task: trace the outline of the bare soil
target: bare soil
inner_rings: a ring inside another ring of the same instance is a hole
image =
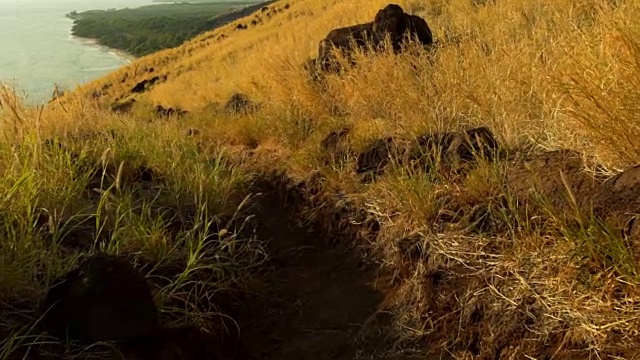
[[[326,239],[297,225],[287,215],[275,195],[266,195],[260,203],[261,224],[260,234],[265,237],[271,261],[271,268],[264,274],[262,291],[258,292],[252,301],[246,302],[238,319],[241,332],[241,343],[248,359],[307,359],[411,359],[393,350],[395,343],[392,318],[382,310],[383,294],[375,288],[378,267],[368,263],[345,241],[332,247]]]

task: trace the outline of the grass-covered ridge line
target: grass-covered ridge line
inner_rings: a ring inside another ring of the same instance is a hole
[[[75,36],[95,39],[102,45],[127,52],[135,56],[141,56],[164,49],[175,47],[192,38],[202,33],[223,25],[234,19],[232,10],[236,10],[248,7],[245,11],[254,11],[258,1],[234,1],[232,2],[223,2],[160,4],[114,10],[97,10],[70,13],[66,15],[75,21],[71,32]]]

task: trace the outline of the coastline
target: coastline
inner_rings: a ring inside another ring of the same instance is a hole
[[[73,35],[69,35],[71,39],[77,40],[87,45],[101,48],[123,59],[128,63],[130,63],[138,59],[137,57],[125,51],[108,47],[99,43],[97,39],[91,38],[82,37]]]

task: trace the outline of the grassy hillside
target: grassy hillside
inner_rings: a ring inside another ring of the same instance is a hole
[[[318,322],[323,310],[353,314],[358,307],[350,304],[348,286],[340,287],[335,299],[317,298],[310,282],[330,286],[317,269],[335,260],[334,250],[319,251],[314,258],[277,259],[274,273],[265,274],[264,261],[283,249],[263,240],[285,238],[294,254],[345,244],[344,254],[362,253],[379,268],[373,273],[337,266],[335,284],[359,283],[358,271],[383,294],[374,307],[392,312],[392,324],[383,340],[339,330],[358,339],[360,358],[395,359],[427,352],[450,359],[588,359],[636,359],[640,355],[639,254],[637,225],[628,217],[640,211],[630,205],[620,217],[628,223],[612,226],[596,216],[615,200],[632,204],[640,193],[629,190],[624,200],[604,198],[594,190],[607,178],[640,162],[638,105],[640,98],[640,3],[633,1],[559,0],[545,3],[520,0],[481,1],[459,0],[397,1],[409,12],[426,18],[439,45],[430,52],[415,48],[403,54],[359,55],[358,64],[341,75],[329,75],[323,85],[312,81],[301,65],[317,52],[317,44],[331,29],[371,20],[385,0],[285,0],[227,26],[202,35],[177,48],[151,54],[40,109],[22,108],[9,91],[3,94],[2,190],[8,240],[0,244],[3,264],[0,300],[9,304],[17,296],[35,301],[54,277],[69,268],[86,249],[74,250],[32,230],[44,208],[50,233],[59,234],[57,224],[80,212],[90,217],[93,229],[107,229],[106,250],[131,256],[141,264],[180,264],[168,283],[162,283],[155,298],[169,321],[192,324],[221,333],[220,308],[213,295],[229,290],[265,293],[288,300],[250,308],[250,322],[238,321],[249,334],[244,344],[258,353],[266,348],[250,324],[290,340],[268,358],[294,358],[297,349],[306,348],[319,359],[330,357],[318,349],[338,347],[327,332],[285,329],[261,321],[261,313],[273,323],[298,324],[288,292],[301,292],[304,324]],[[358,155],[371,141],[391,135],[407,141],[424,133],[456,130],[471,126],[488,126],[508,154],[498,162],[480,161],[472,171],[458,174],[441,167],[432,172],[416,171],[395,160],[378,180],[366,183],[354,172]],[[344,161],[329,160],[320,142],[331,132],[349,127],[348,154]],[[260,108],[243,116],[221,112],[221,105],[235,92],[246,93]],[[103,169],[112,177],[102,191],[86,173],[87,165]],[[275,190],[279,200],[261,204],[267,213],[254,210],[253,195]],[[157,118],[155,105],[189,110],[186,117]],[[136,99],[130,114],[113,113],[110,104]],[[82,160],[73,160],[69,152],[44,146],[43,141],[55,137]],[[136,85],[157,76],[159,80],[141,92],[131,92]],[[352,321],[376,325],[383,316],[372,315]],[[1,332],[18,330],[25,321],[18,318]],[[351,294],[359,301],[371,301],[358,290]],[[200,270],[217,269],[216,276],[205,277]],[[245,223],[257,227],[254,233],[242,230]],[[155,175],[143,182],[146,167]],[[209,244],[211,233],[223,240]],[[546,151],[572,148],[576,153]],[[282,225],[278,216],[292,220]]]

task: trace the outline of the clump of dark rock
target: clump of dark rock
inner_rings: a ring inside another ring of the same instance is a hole
[[[90,97],[94,100],[99,100],[103,95],[103,93],[101,91],[95,90],[91,92]]]
[[[410,141],[391,138],[379,139],[370,144],[364,151],[359,154],[356,173],[366,175],[366,179],[372,179],[382,174],[386,166],[394,159],[401,165],[427,172],[435,171],[442,172],[456,172],[468,169],[477,163],[481,159],[488,161],[493,161],[500,151],[499,145],[492,132],[487,127],[479,127],[453,132],[439,132],[422,135]]]
[[[351,152],[348,141],[350,130],[349,128],[343,128],[338,131],[331,131],[321,142],[321,147],[325,154],[325,164],[331,164],[345,161],[349,156]]]
[[[245,24],[238,24],[236,27],[237,30],[244,30],[248,28],[249,27]]]
[[[365,23],[332,30],[318,45],[318,51],[319,55],[318,60],[321,67],[324,71],[337,70],[339,65],[335,63],[335,59],[334,50],[342,50],[346,55],[358,48],[366,51],[369,45],[373,46],[375,42],[375,38],[373,32],[373,23]]]
[[[242,93],[234,93],[228,100],[224,106],[224,108],[227,113],[236,115],[241,114],[246,114],[257,109],[257,105],[246,95]]]
[[[391,160],[392,155],[397,154],[397,142],[395,138],[391,137],[387,137],[387,138],[376,140],[370,144],[358,155],[356,173],[364,175],[366,180],[370,180],[382,174],[384,169]]]
[[[390,4],[378,12],[375,17],[373,23],[373,31],[376,41],[380,43],[389,36],[394,52],[399,53],[402,49],[402,45],[406,37],[414,39],[424,46],[429,46],[433,44],[433,37],[432,32],[425,20],[417,16],[405,13],[403,9],[398,5],[394,4]]]
[[[155,108],[155,112],[157,116],[162,117],[170,117],[172,116],[181,117],[186,115],[190,113],[189,112],[180,108],[175,108],[175,109],[170,107],[166,108],[165,107],[161,105],[157,105]]]
[[[76,268],[54,282],[40,308],[44,314],[44,327],[48,333],[63,340],[87,344],[103,341],[130,341],[150,337],[158,331],[158,312],[145,278],[125,259],[115,256],[103,254],[97,254],[87,259]]]
[[[415,144],[409,151],[409,162],[412,166],[416,166],[428,172],[434,169],[445,167],[451,170],[460,170],[466,165],[477,163],[478,160],[483,159],[489,161],[493,161],[498,154],[500,149],[497,140],[491,131],[486,127],[478,127],[455,132],[430,133],[420,136],[415,139]]]
[[[143,80],[138,83],[132,88],[130,92],[133,93],[141,93],[147,91],[153,86],[165,80],[166,80],[166,76],[155,76],[151,78]]]
[[[433,38],[432,33],[426,21],[418,16],[407,14],[399,5],[390,4],[378,12],[372,22],[345,27],[332,30],[318,45],[318,58],[305,63],[306,70],[336,71],[340,70],[340,66],[336,61],[335,50],[341,51],[349,58],[356,48],[366,52],[371,50],[378,51],[384,48],[385,41],[389,41],[394,53],[400,53],[407,38],[415,39],[424,46],[433,46]]]
[[[110,108],[113,112],[120,113],[129,113],[132,109],[136,101],[133,97],[123,101],[117,101],[111,104]]]
[[[259,17],[257,17],[251,21],[251,25],[254,26],[258,26],[256,25],[262,24],[262,19]]]

